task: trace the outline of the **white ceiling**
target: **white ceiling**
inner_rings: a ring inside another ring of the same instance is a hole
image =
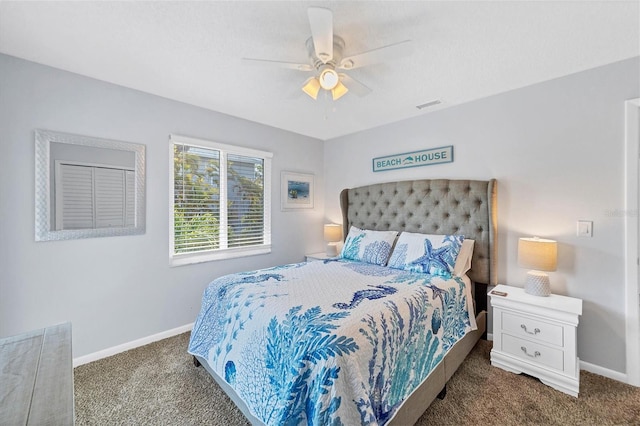
[[[397,2],[366,1],[212,2],[41,2],[0,0],[0,52],[21,58],[324,140],[344,135],[639,55],[640,51],[640,1],[487,1]],[[414,42],[414,54],[395,61],[353,70],[348,73],[374,90],[362,99],[351,92],[335,102],[323,97],[316,102],[298,90],[310,74],[300,71],[251,65],[241,60],[245,57],[307,62],[305,40],[311,35],[306,10],[310,5],[330,8],[334,14],[334,32],[346,41],[345,56],[408,39]],[[439,98],[443,104],[420,111],[415,106]]]

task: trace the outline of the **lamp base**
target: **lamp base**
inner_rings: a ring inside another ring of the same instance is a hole
[[[536,296],[540,296],[545,297],[551,295],[550,282],[548,275],[545,272],[535,271],[532,270],[527,272],[527,276],[524,289],[526,293]]]
[[[337,244],[335,243],[328,243],[326,249],[326,255],[330,257],[334,257],[338,256]]]

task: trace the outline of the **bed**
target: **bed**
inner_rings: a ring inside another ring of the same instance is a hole
[[[252,424],[356,424],[405,425],[414,423],[438,395],[443,396],[446,383],[486,330],[486,285],[496,283],[496,181],[449,180],[439,179],[384,183],[343,190],[340,195],[345,239],[342,258],[319,262],[300,263],[228,275],[214,280],[204,292],[201,311],[194,325],[188,349],[197,364],[204,366]],[[470,261],[463,262],[463,255],[470,239],[474,241]],[[413,254],[419,249],[426,254]]]

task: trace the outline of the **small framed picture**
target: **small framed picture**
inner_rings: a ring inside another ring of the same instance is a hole
[[[314,176],[310,174],[305,174],[283,171],[281,174],[281,207],[283,211],[289,210],[306,209],[310,209],[314,207]]]

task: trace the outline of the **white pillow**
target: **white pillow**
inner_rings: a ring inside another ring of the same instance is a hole
[[[474,245],[475,241],[471,239],[464,239],[460,250],[458,254],[454,268],[453,273],[456,276],[462,277],[467,272],[471,269],[471,265],[473,253]]]
[[[351,226],[340,255],[341,258],[375,264],[385,266],[389,258],[393,244],[397,235],[397,231],[382,231],[364,230]]]
[[[396,243],[395,247],[388,264],[389,267],[434,275],[449,276],[453,273],[456,260],[465,236],[457,235],[437,235],[402,232]]]

